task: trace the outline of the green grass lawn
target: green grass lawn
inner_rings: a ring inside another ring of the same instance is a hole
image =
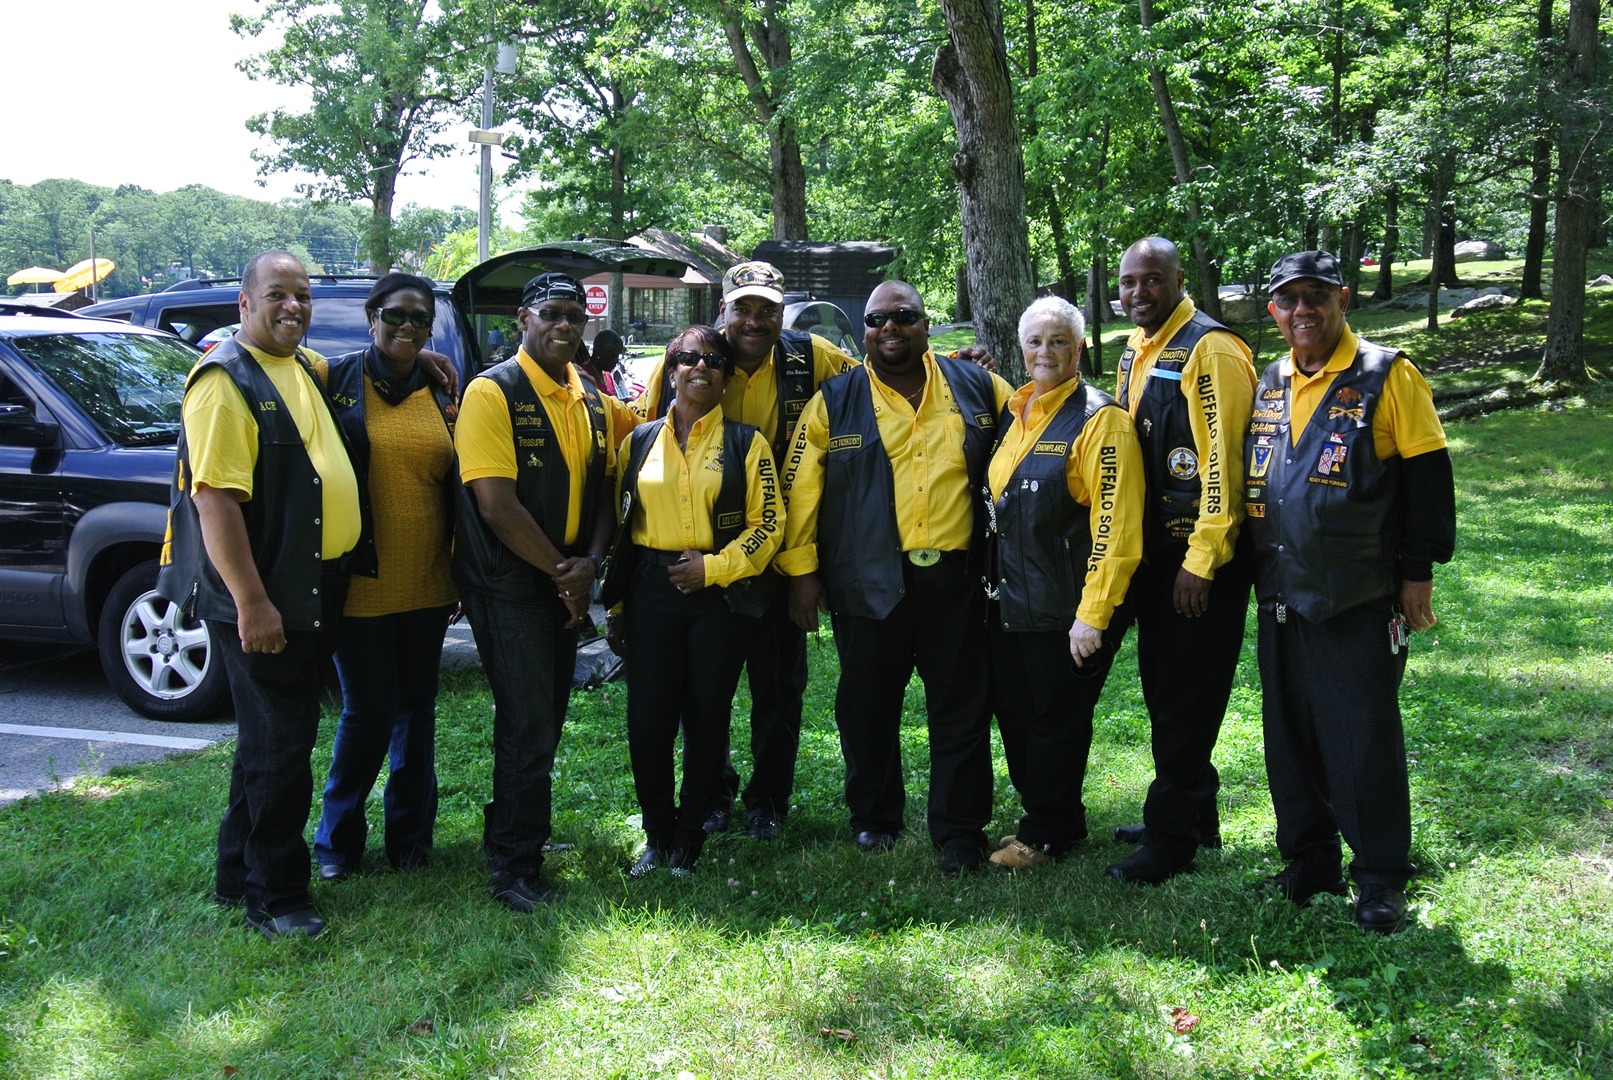
[[[419,875],[374,873],[313,891],[332,928],[316,942],[266,943],[209,900],[213,834],[226,791],[227,746],[21,802],[0,815],[0,1075],[11,1077],[1000,1077],[1449,1075],[1522,1077],[1613,1076],[1613,538],[1613,408],[1571,402],[1562,412],[1522,411],[1452,425],[1462,549],[1437,580],[1438,631],[1417,637],[1404,692],[1415,814],[1414,928],[1389,940],[1357,932],[1344,901],[1324,896],[1305,912],[1249,889],[1277,866],[1261,756],[1258,683],[1249,642],[1218,752],[1226,849],[1201,856],[1199,872],[1154,890],[1119,885],[1101,872],[1122,850],[1103,839],[1114,825],[1135,820],[1150,774],[1146,722],[1127,649],[1102,701],[1086,791],[1094,841],[1049,870],[942,879],[923,834],[925,746],[920,689],[911,691],[906,722],[911,829],[891,855],[862,855],[846,840],[838,747],[830,714],[836,663],[828,634],[814,640],[798,801],[781,842],[762,846],[734,833],[711,843],[693,881],[625,877],[637,841],[620,686],[575,695],[557,770],[557,835],[578,845],[549,864],[563,901],[531,917],[513,916],[490,902],[478,839],[489,788],[489,698],[476,671],[446,680],[439,737],[443,800],[435,865]],[[1010,832],[1018,811],[999,756],[994,829]],[[329,717],[315,769],[327,764]]]

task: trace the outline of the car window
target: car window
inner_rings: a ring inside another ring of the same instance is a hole
[[[237,304],[213,304],[193,306],[171,306],[162,310],[157,323],[158,327],[172,333],[193,344],[215,329],[235,323],[239,318]]]
[[[111,440],[125,446],[173,444],[177,442],[181,421],[180,411],[186,376],[196,360],[196,352],[170,339],[150,335],[109,333],[19,335],[10,343],[83,408]]]

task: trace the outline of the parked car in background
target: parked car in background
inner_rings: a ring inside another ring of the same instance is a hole
[[[117,322],[0,304],[0,638],[96,645],[107,679],[122,699],[147,717],[190,721],[218,714],[228,703],[228,686],[204,624],[185,618],[154,591],[181,420],[180,411],[186,375],[200,354],[195,348],[169,334]]]

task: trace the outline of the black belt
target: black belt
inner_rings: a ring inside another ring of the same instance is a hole
[[[654,549],[640,548],[638,556],[640,562],[660,566],[670,566],[684,561],[685,553],[681,551],[663,551]]]

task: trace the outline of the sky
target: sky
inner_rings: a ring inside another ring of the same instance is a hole
[[[70,4],[0,0],[6,46],[5,79],[8,98],[0,124],[0,178],[27,185],[49,178],[69,178],[111,188],[127,182],[162,193],[196,182],[227,193],[273,201],[296,194],[292,173],[259,178],[250,152],[270,149],[268,140],[245,129],[250,115],[302,103],[293,91],[273,83],[253,82],[235,68],[237,60],[264,47],[257,39],[237,37],[229,28],[230,11],[253,12],[255,0],[74,0]],[[398,182],[396,207],[410,202],[446,209],[459,205],[475,208],[478,200],[478,156],[468,144],[451,156],[407,166]],[[449,131],[461,143],[469,125]]]

